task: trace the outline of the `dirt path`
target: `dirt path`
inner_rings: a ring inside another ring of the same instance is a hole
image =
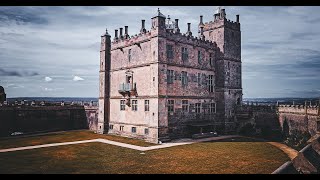
[[[297,152],[296,150],[291,148],[284,144],[276,142],[266,142],[280,149],[288,155],[291,160],[295,158],[298,154],[298,150]]]
[[[145,151],[157,149],[165,148],[182,145],[190,144],[200,142],[211,141],[225,139],[237,137],[240,137],[236,135],[228,135],[226,136],[212,137],[200,139],[192,140],[194,139],[189,139],[186,141],[181,141],[164,143],[160,145],[157,145],[148,147],[144,147],[130,144],[122,143],[114,141],[103,139],[97,139],[78,141],[60,143],[56,143],[46,144],[41,145],[29,146],[13,148],[4,149],[0,149],[0,153],[7,152],[18,151],[32,149],[36,149],[41,148],[58,146],[75,144],[88,143],[93,142],[97,142],[109,144],[127,148],[141,151]]]

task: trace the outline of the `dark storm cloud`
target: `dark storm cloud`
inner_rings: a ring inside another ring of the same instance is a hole
[[[39,13],[39,11],[40,9],[28,7],[1,7],[0,10],[0,22],[4,23],[5,22],[10,21],[14,21],[18,24],[32,23],[37,24],[47,24],[48,22],[46,19],[41,17]]]
[[[15,71],[10,71],[0,68],[0,76],[16,76],[20,77],[29,76],[36,76],[40,74],[36,72],[29,72],[21,71],[23,72]]]

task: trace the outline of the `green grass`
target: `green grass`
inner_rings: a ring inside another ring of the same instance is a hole
[[[118,136],[102,134],[95,134],[94,132],[86,130],[82,130],[84,131],[78,131],[60,132],[34,136],[30,137],[18,137],[14,138],[2,139],[0,141],[0,149],[11,148],[26,146],[36,145],[65,142],[76,141],[94,139],[100,138],[110,140],[141,146],[152,146],[157,144],[155,144],[149,143],[142,140],[134,139]]]
[[[271,145],[263,142],[205,142],[187,145],[148,151],[143,154],[139,151],[134,150],[101,143],[92,143],[62,146],[21,151],[0,153],[0,173],[98,173],[118,173],[122,174],[131,173],[137,174],[152,173],[160,174],[165,173],[235,173],[259,173],[268,174],[272,172],[289,159],[285,153]]]

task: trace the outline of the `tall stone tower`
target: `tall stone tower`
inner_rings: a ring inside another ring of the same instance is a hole
[[[100,59],[99,84],[99,105],[98,122],[97,133],[102,134],[107,133],[109,126],[108,128],[110,109],[110,75],[111,53],[111,37],[106,30],[105,35],[104,33],[101,37]]]
[[[218,101],[217,106],[217,111],[221,112],[220,117],[224,116],[225,122],[225,132],[233,131],[235,126],[234,118],[235,108],[237,105],[241,105],[242,99],[242,93],[241,60],[241,33],[240,28],[239,15],[236,16],[236,22],[231,21],[226,18],[226,13],[225,9],[218,8],[220,9],[214,14],[214,20],[204,24],[202,21],[202,16],[200,16],[200,20],[199,29],[203,28],[203,34],[207,40],[210,40],[216,43],[220,50],[216,63],[217,77],[216,88]]]

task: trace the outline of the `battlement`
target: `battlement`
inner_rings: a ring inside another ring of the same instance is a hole
[[[111,46],[111,50],[121,49],[127,47],[131,46],[136,45],[140,46],[140,43],[146,42],[150,40],[155,37],[163,37],[173,41],[189,44],[189,45],[203,47],[208,49],[212,49],[217,47],[216,43],[209,40],[205,40],[205,37],[199,33],[199,37],[195,36],[192,36],[192,32],[190,31],[190,27],[191,23],[188,23],[188,31],[185,33],[181,33],[178,24],[178,19],[175,19],[175,22],[171,21],[168,15],[167,25],[159,27],[159,31],[157,28],[150,28],[152,29],[147,31],[145,28],[145,20],[142,20],[142,24],[141,28],[140,33],[130,36],[128,33],[128,26],[125,26],[125,31],[123,35],[123,28],[120,28],[120,33],[118,37],[118,30],[115,30],[115,34]],[[229,21],[225,19],[226,23],[221,24],[237,24],[237,23]],[[215,23],[214,22],[215,26],[220,23]],[[209,27],[208,23],[205,24]]]
[[[138,45],[139,47],[140,43],[141,43],[149,41],[154,37],[155,37],[155,33],[154,35],[151,31],[146,31],[145,33],[141,33],[133,35],[130,37],[125,38],[121,39],[119,39],[112,41],[111,47],[111,51],[117,49],[119,49],[127,47],[134,45]]]
[[[301,105],[279,105],[278,108],[278,112],[281,113],[287,113],[302,114],[315,115],[319,115],[319,106]]]
[[[235,30],[240,31],[240,24],[239,22],[235,22],[225,18],[221,19],[216,19],[216,20],[204,23],[204,31],[208,31],[216,29],[224,26],[225,27]]]

